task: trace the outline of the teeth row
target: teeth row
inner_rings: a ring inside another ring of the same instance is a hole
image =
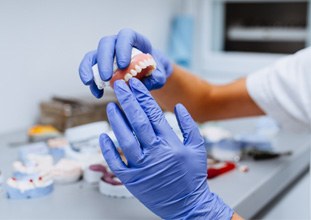
[[[149,66],[153,66],[154,68],[156,67],[156,63],[155,63],[154,59],[150,58],[149,59],[142,61],[141,61],[137,64],[135,65],[134,69],[131,69],[130,72],[125,74],[124,79],[126,82],[129,81],[134,75],[134,77],[144,69],[148,67]],[[151,75],[151,72],[146,75],[147,76]]]

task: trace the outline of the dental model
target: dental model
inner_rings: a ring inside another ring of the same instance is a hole
[[[84,175],[85,181],[86,181],[90,183],[98,183],[99,185],[99,190],[102,194],[110,197],[123,198],[132,198],[133,196],[122,183],[109,169],[109,168],[101,164],[95,164],[90,166],[89,166],[87,170],[85,170],[85,177]]]
[[[30,176],[36,175],[48,177],[54,180],[54,182],[63,184],[66,183],[70,183],[78,181],[82,175],[82,167],[79,162],[67,159],[63,159],[59,160],[57,164],[54,165],[52,156],[48,155],[30,155],[29,161],[26,165],[19,161],[15,161],[13,164],[13,169],[14,171],[13,176],[16,178],[26,178]]]
[[[141,80],[146,77],[150,76],[152,73],[156,68],[156,63],[152,56],[149,54],[142,53],[142,52],[135,48],[132,48],[131,62],[127,68],[123,69],[118,69],[116,62],[116,60],[114,60],[114,66],[113,71],[114,73],[109,83],[104,82],[101,78],[98,71],[98,67],[99,66],[95,65],[92,67],[94,76],[94,80],[99,90],[101,90],[108,85],[110,85],[113,89],[113,85],[116,80],[120,80],[121,79],[126,81],[127,82],[133,77],[137,78]]]
[[[21,161],[17,161],[13,162],[13,166],[14,174],[15,177],[21,177],[36,174],[43,176],[48,175],[52,169],[53,167],[53,160],[52,156],[48,155],[38,155],[32,154],[27,156],[27,163],[22,163]]]
[[[7,185],[6,189],[8,198],[13,199],[28,199],[41,197],[45,196],[49,194],[53,191],[53,182],[50,178],[46,177],[38,176],[34,176],[31,178],[24,178],[18,179],[13,177],[8,179],[6,183],[7,183]]]
[[[25,145],[26,146],[21,146],[20,150],[19,151],[19,158],[23,163],[27,163],[28,161],[29,155],[49,155],[49,150],[47,144],[44,142],[36,142],[38,143],[33,143]]]
[[[108,122],[104,121],[99,121],[101,122],[96,122],[78,126],[72,128],[66,129],[65,136],[69,143],[68,147],[65,148],[65,153],[67,158],[73,159],[81,164],[83,170],[92,164],[98,163],[102,163],[104,161],[98,141],[99,137],[102,132],[106,132],[106,133],[110,130]]]
[[[132,198],[133,196],[122,183],[114,174],[108,171],[105,173],[104,173],[99,183],[99,189],[102,194],[107,196],[119,198]]]
[[[49,139],[47,142],[47,144],[49,148],[49,152],[53,157],[55,161],[59,161],[61,159],[65,157],[65,148],[69,145],[68,141],[64,138],[52,138],[54,139]]]
[[[216,143],[222,140],[227,139],[231,139],[233,138],[233,134],[228,130],[227,130],[224,128],[217,126],[211,126],[207,125],[209,126],[205,126],[200,129],[201,134],[202,134],[205,139],[208,139],[209,142]]]
[[[83,178],[86,182],[91,184],[95,184],[95,185],[99,183],[101,178],[102,177],[104,172],[106,172],[106,167],[102,164],[94,164],[90,166],[84,170]]]
[[[82,175],[82,170],[81,165],[77,162],[72,160],[66,159],[61,159],[53,168],[51,172],[51,175],[56,183],[59,183],[63,184],[75,182],[79,180]]]

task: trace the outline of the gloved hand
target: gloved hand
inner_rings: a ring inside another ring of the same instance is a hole
[[[93,95],[98,98],[102,97],[104,91],[98,89],[94,81],[92,68],[97,62],[100,76],[103,81],[108,81],[111,79],[113,72],[113,68],[114,56],[116,56],[117,65],[119,69],[125,69],[130,64],[131,58],[131,53],[133,46],[144,53],[148,53],[152,55],[157,64],[156,70],[154,70],[151,76],[144,79],[143,81],[146,87],[150,90],[162,87],[166,81],[166,79],[172,72],[172,65],[168,59],[159,51],[152,48],[150,41],[140,34],[130,29],[123,29],[116,35],[104,37],[100,40],[97,50],[87,53],[81,62],[79,69],[80,78],[85,85],[89,85]]]
[[[100,143],[103,154],[109,166],[114,173],[134,196],[142,202],[149,209],[162,218],[169,219],[231,219],[233,212],[218,196],[210,191],[206,180],[207,174],[207,157],[203,139],[195,123],[183,105],[178,104],[175,109],[175,113],[184,138],[183,144],[178,138],[166,120],[162,111],[148,91],[145,87],[139,80],[132,78],[129,82],[129,86],[123,81],[117,80],[114,85],[114,90],[118,100],[124,112],[115,104],[111,103],[107,106],[107,113],[111,126],[128,162],[127,166],[122,160],[112,141],[107,134],[102,134],[100,138]]]

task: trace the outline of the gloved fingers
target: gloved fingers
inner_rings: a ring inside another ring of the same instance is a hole
[[[142,80],[147,89],[150,90],[158,89],[160,88],[165,84],[167,76],[165,68],[164,69],[163,63],[159,60],[157,55],[155,55],[153,56],[156,62],[157,63],[156,68],[149,77],[147,77]],[[153,54],[157,54],[156,50],[153,50]]]
[[[113,67],[115,52],[116,36],[114,35],[112,36],[103,37],[100,41],[98,45],[97,52],[97,61],[99,73],[100,76],[103,81],[107,81],[110,80],[113,74]]]
[[[118,173],[123,171],[127,168],[123,161],[122,160],[114,144],[110,138],[107,134],[102,134],[99,140],[102,153],[108,165],[115,175],[118,175]]]
[[[142,81],[148,90],[152,90],[161,88],[165,83],[166,81],[166,76],[163,68],[159,69],[158,67],[151,73],[153,74],[143,79]]]
[[[144,53],[151,53],[152,49],[152,47],[150,41],[142,35],[128,28],[127,28],[120,30],[117,37],[116,46],[116,56],[117,64],[120,69],[124,69],[125,68],[130,64],[132,48],[134,47],[138,49]]]
[[[143,147],[146,147],[153,144],[157,140],[156,135],[148,118],[132,92],[125,82],[125,81],[121,80],[117,80],[114,84],[114,91],[119,102],[132,128],[135,133],[137,138]]]
[[[91,81],[90,88],[92,94],[97,98],[101,98],[103,96],[104,90],[99,90],[95,82],[96,81]]]
[[[109,103],[107,107],[107,115],[111,126],[123,152],[128,161],[130,167],[136,163],[141,159],[143,155],[141,150],[140,145],[133,133],[130,127],[126,118],[119,108],[115,103]]]
[[[178,123],[179,126],[182,132],[184,139],[184,145],[189,146],[189,145],[198,147],[203,146],[204,146],[204,140],[200,133],[197,125],[189,113],[186,109],[182,104],[177,104],[175,107],[175,113]]]
[[[79,73],[81,81],[86,85],[90,85],[93,80],[93,75],[92,66],[96,64],[97,62],[97,51],[95,50],[87,53],[82,60],[79,67]]]
[[[172,74],[173,68],[173,66],[169,59],[165,57],[165,55],[160,51],[156,49],[153,49],[151,55],[157,59],[156,61],[157,63],[161,63],[163,68],[163,71],[165,74],[166,79],[168,77]]]
[[[166,120],[162,111],[160,107],[156,102],[147,89],[140,80],[136,79],[137,78],[133,78],[129,80],[130,87],[131,89],[138,102],[146,114],[150,121],[152,126],[157,134],[159,134],[167,136],[173,135],[173,131],[170,126]]]

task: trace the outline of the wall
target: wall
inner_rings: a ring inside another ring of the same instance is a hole
[[[155,47],[165,50],[167,36],[169,32],[169,26],[170,18],[174,13],[176,1],[156,0],[66,0],[59,1],[47,0],[43,1],[35,0],[24,1],[20,0],[0,0],[0,84],[0,98],[1,102],[0,113],[0,133],[4,133],[29,126],[34,123],[39,112],[38,105],[40,101],[47,99],[53,95],[80,96],[89,95],[88,88],[81,85],[78,75],[78,68],[80,60],[87,51],[95,49],[99,40],[102,36],[114,34],[123,27],[130,27],[142,33],[149,38]]]

